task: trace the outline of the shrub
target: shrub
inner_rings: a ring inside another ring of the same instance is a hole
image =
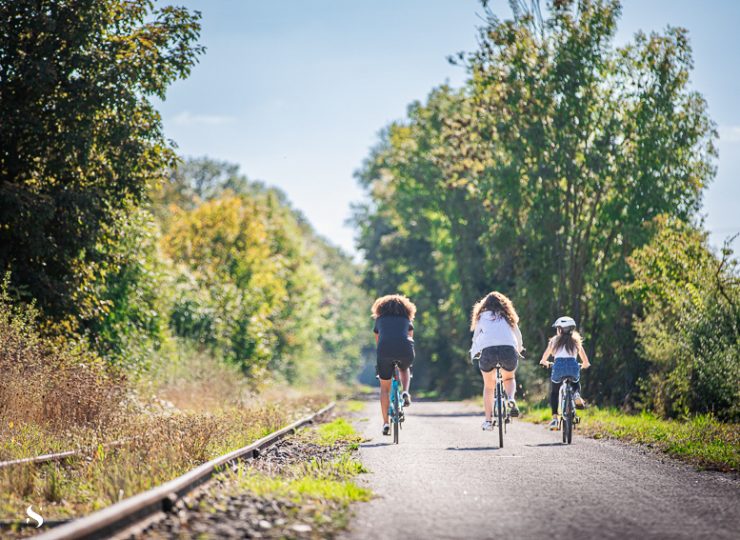
[[[664,416],[674,417],[691,413],[713,413],[725,420],[740,420],[740,288],[736,264],[729,249],[723,250],[721,259],[715,256],[708,247],[706,233],[678,220],[660,217],[651,224],[657,231],[654,241],[632,253],[629,262],[634,277],[631,282],[617,286],[623,298],[635,303],[640,314],[634,321],[640,355],[649,363],[650,374],[641,383],[644,405]]]
[[[8,292],[8,277],[0,289],[0,431],[11,423],[33,423],[56,431],[83,425],[100,425],[106,423],[119,408],[124,386],[122,376],[109,368],[106,363],[88,349],[83,341],[65,337],[44,337],[39,329],[37,310],[32,306],[13,303]]]

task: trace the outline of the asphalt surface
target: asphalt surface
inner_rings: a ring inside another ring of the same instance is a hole
[[[364,413],[369,420],[359,423],[369,441],[361,445],[361,459],[371,472],[361,479],[377,494],[372,502],[359,504],[344,540],[373,539],[476,539],[481,538],[528,539],[652,538],[669,539],[689,538],[740,539],[740,480],[737,476],[698,471],[657,454],[620,443],[589,439],[575,435],[572,446],[562,445],[561,433],[547,431],[544,427],[518,421],[509,427],[502,450],[498,448],[498,433],[481,431],[481,412],[473,406],[454,402],[415,402],[408,410],[398,446],[382,435],[378,404],[369,402]]]

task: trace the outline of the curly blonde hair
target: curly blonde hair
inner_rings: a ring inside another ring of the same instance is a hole
[[[503,317],[512,328],[519,323],[519,318],[510,299],[500,292],[492,291],[478,301],[474,306],[472,311],[470,331],[474,331],[477,323],[482,313],[486,311],[489,311],[496,315]]]
[[[413,321],[416,313],[416,306],[405,296],[397,294],[383,296],[376,299],[371,309],[372,317],[376,319],[384,315],[399,316],[407,317],[411,321]]]

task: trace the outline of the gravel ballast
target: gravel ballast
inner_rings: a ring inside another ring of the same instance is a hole
[[[178,504],[175,511],[145,531],[141,537],[149,539],[196,538],[286,538],[303,539],[334,538],[346,524],[348,511],[346,505],[339,501],[315,499],[258,495],[240,486],[236,472],[222,474],[196,493]],[[268,449],[258,458],[243,464],[243,473],[278,477],[291,474],[299,464],[315,461],[329,463],[352,451],[349,444],[340,442],[327,446],[312,442],[309,431],[281,441]]]

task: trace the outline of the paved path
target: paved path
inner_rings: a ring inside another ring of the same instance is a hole
[[[361,458],[371,473],[362,477],[378,497],[369,503],[359,504],[345,540],[477,539],[482,538],[525,539],[658,538],[725,538],[740,539],[740,480],[734,476],[695,471],[691,468],[623,444],[575,437],[573,446],[559,444],[560,433],[551,433],[542,427],[517,421],[508,431],[503,449],[497,449],[497,432],[482,432],[480,411],[468,405],[451,402],[416,402],[408,410],[400,445],[389,444],[389,438],[380,435],[381,425],[375,402],[365,409],[364,435],[370,440],[361,446]]]

